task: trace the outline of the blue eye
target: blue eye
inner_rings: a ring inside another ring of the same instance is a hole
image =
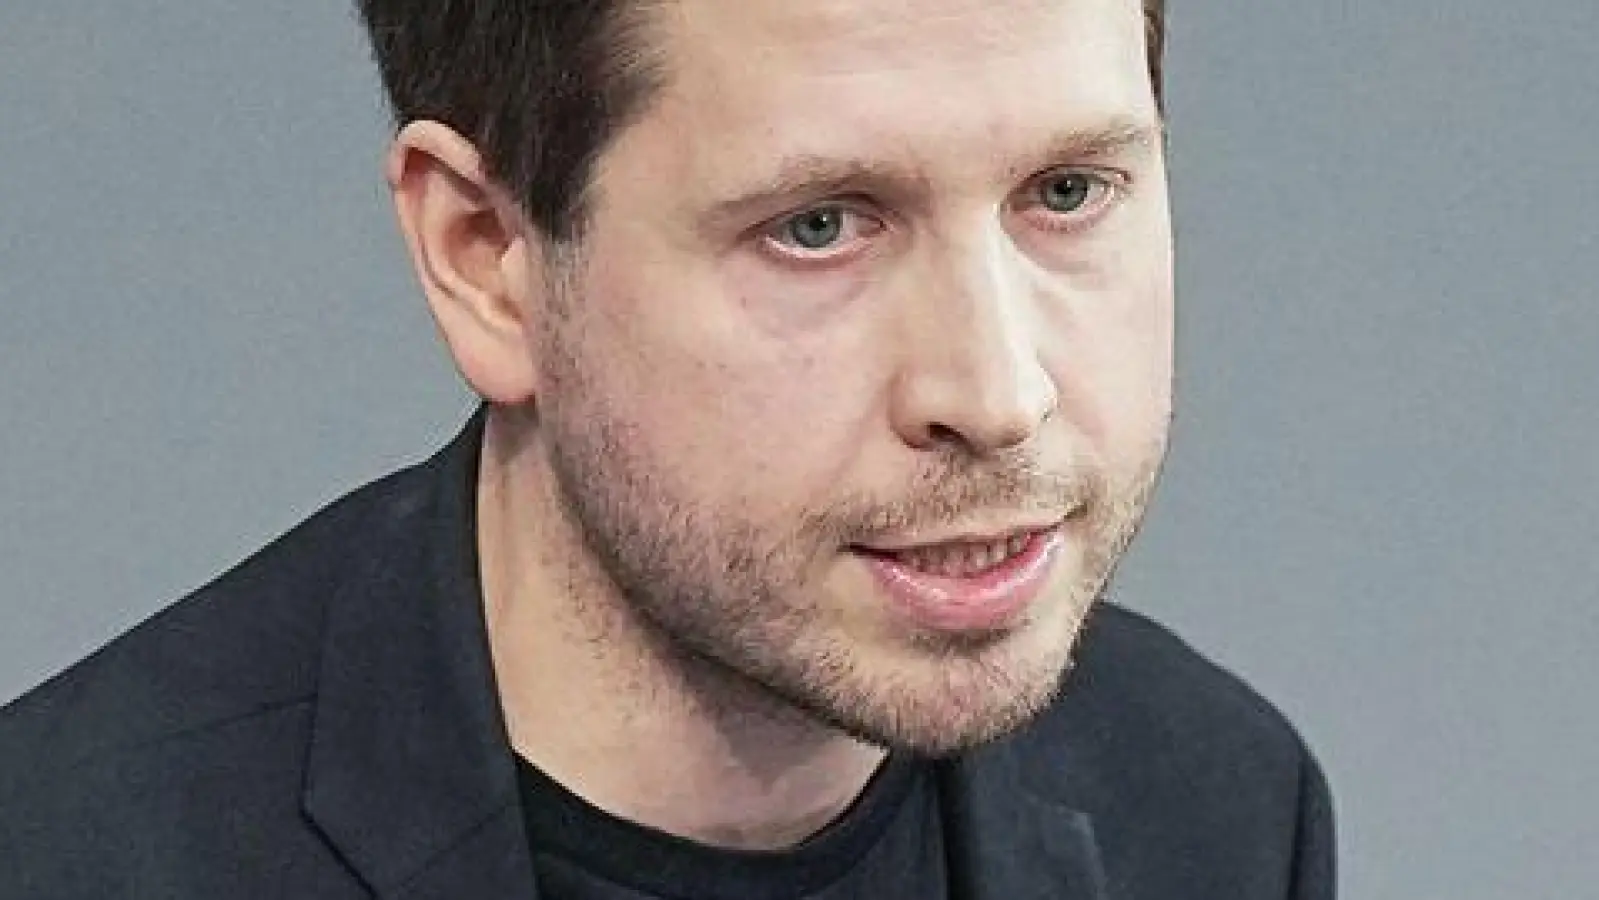
[[[838,207],[818,207],[787,219],[780,230],[782,238],[791,240],[794,246],[807,251],[824,250],[838,241],[843,231],[844,210]]]
[[[1063,214],[1071,214],[1081,211],[1094,198],[1096,189],[1101,186],[1093,176],[1083,173],[1067,173],[1047,180],[1044,184],[1042,195],[1044,205],[1052,212]]]

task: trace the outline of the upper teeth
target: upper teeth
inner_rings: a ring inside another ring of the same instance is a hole
[[[955,543],[908,549],[897,554],[903,561],[915,568],[935,574],[951,575],[976,573],[988,569],[1019,553],[1025,548],[1028,538],[1024,533],[984,543]]]

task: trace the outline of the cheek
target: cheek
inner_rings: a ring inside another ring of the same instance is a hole
[[[859,361],[849,362],[851,342],[835,329],[772,329],[751,324],[751,305],[770,310],[771,300],[725,292],[726,285],[699,280],[672,281],[662,272],[660,277],[607,281],[591,285],[588,298],[598,303],[581,330],[583,368],[594,373],[589,387],[604,398],[603,414],[618,421],[636,453],[683,499],[742,518],[760,528],[767,522],[791,526],[794,512],[827,503],[845,477],[868,426],[873,393]]]
[[[1109,414],[1117,419],[1124,443],[1119,448],[1124,455],[1141,455],[1153,441],[1164,441],[1172,409],[1173,365],[1173,313],[1169,280],[1145,287],[1143,300],[1121,325],[1121,340],[1117,343],[1125,349],[1119,360],[1104,360],[1104,366],[1114,375],[1107,379],[1107,392],[1111,406]]]
[[[1145,266],[1107,284],[1104,291],[1078,297],[1070,323],[1062,329],[1070,337],[1058,347],[1052,363],[1064,408],[1072,410],[1074,423],[1109,461],[1124,459],[1164,436],[1171,409],[1174,321],[1171,277],[1167,266]]]
[[[770,515],[786,529],[801,512],[817,510],[835,498],[840,484],[850,483],[855,463],[873,420],[870,394],[849,367],[833,357],[796,351],[781,351],[757,360],[743,359],[703,372],[705,379],[699,389],[719,398],[717,404],[702,409],[698,429],[703,439],[699,449],[708,468],[707,483],[719,485],[719,495],[755,516]]]

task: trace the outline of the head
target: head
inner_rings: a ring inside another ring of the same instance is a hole
[[[401,223],[432,308],[459,367],[546,486],[525,499],[568,524],[614,600],[685,653],[857,737],[937,754],[984,742],[1028,720],[1057,690],[1084,619],[1138,525],[1164,453],[1170,410],[1173,323],[1171,247],[1159,98],[1162,3],[1133,0],[922,0],[793,4],[772,0],[619,0],[578,4],[511,0],[361,0],[401,126],[389,167]],[[1000,627],[963,631],[931,626],[889,601],[871,563],[875,551],[1048,525],[1061,545],[1039,596]]]

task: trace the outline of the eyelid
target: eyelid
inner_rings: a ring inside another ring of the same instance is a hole
[[[849,259],[861,252],[862,238],[845,241],[831,249],[812,251],[796,248],[780,239],[780,232],[795,219],[821,210],[835,210],[845,216],[845,221],[872,222],[876,225],[867,229],[867,236],[879,234],[889,227],[880,216],[862,209],[866,204],[856,197],[835,197],[822,199],[784,213],[758,226],[755,233],[764,251],[790,264],[831,264]],[[1073,175],[1086,176],[1094,182],[1099,197],[1087,211],[1067,214],[1044,212],[1053,221],[1039,224],[1044,230],[1069,233],[1090,229],[1125,199],[1132,190],[1133,178],[1127,173],[1112,169],[1080,165],[1063,165],[1042,172],[1027,180],[1024,196],[1030,196],[1047,179]]]
[[[1049,179],[1075,175],[1088,177],[1094,184],[1099,197],[1083,210],[1071,213],[1058,213],[1043,209],[1042,213],[1049,221],[1039,224],[1045,230],[1070,233],[1090,229],[1122,203],[1133,189],[1133,180],[1127,173],[1115,170],[1081,165],[1073,166],[1068,165],[1050,169],[1028,180],[1023,195],[1034,200],[1034,192]],[[1029,202],[1029,208],[1039,208],[1040,204]]]
[[[757,236],[766,251],[781,258],[785,262],[800,264],[822,264],[836,262],[851,257],[858,252],[862,238],[842,239],[831,248],[814,251],[796,247],[779,239],[780,232],[796,219],[819,211],[832,210],[841,214],[846,222],[876,222],[863,229],[868,237],[879,233],[888,228],[878,216],[863,211],[858,200],[846,197],[821,200],[782,214],[758,227]],[[848,235],[848,224],[844,233]]]

